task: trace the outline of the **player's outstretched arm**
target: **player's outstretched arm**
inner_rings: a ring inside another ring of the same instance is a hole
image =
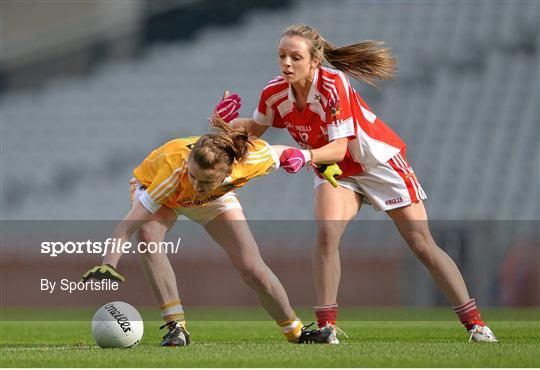
[[[290,173],[296,173],[308,163],[310,162],[313,155],[313,151],[299,149],[281,145],[272,145],[273,148],[280,160],[280,167]],[[340,167],[335,163],[328,163],[319,165],[313,164],[314,169],[318,172],[334,187],[338,187],[336,178],[342,174]]]
[[[325,145],[317,149],[312,149],[312,163],[315,165],[319,165],[335,163],[340,162],[344,159],[347,150],[348,138],[341,138],[332,141]]]
[[[274,150],[278,158],[280,158],[284,151],[288,149],[295,149],[293,148],[288,146],[282,145],[271,145],[271,146]]]
[[[148,221],[151,217],[152,213],[145,209],[139,201],[134,206],[115,229],[112,235],[112,238],[116,238],[117,242],[122,244],[130,239],[133,234],[138,230],[141,225]],[[109,264],[115,267],[123,253],[116,251],[113,253],[108,253],[104,257],[103,264]]]
[[[116,240],[116,245],[123,245],[123,243],[129,240],[135,231],[137,231],[140,226],[150,219],[152,214],[143,207],[140,202],[135,204],[135,205],[115,229],[111,237]],[[97,265],[87,271],[82,277],[82,281],[86,281],[90,279],[109,279],[117,281],[124,281],[125,277],[118,271],[116,269],[118,262],[122,255],[122,252],[116,250],[113,252],[107,250],[101,265]]]
[[[269,126],[258,125],[252,118],[239,118],[239,111],[241,107],[241,98],[236,94],[230,95],[229,91],[225,89],[221,100],[214,109],[213,114],[219,116],[233,128],[243,128],[247,130],[248,134],[252,137],[258,138],[262,136]]]
[[[269,126],[260,125],[255,122],[252,118],[237,118],[230,122],[231,127],[236,128],[245,128],[251,137],[259,138],[265,133]]]
[[[274,146],[277,147],[281,147],[281,154],[278,154],[280,159],[280,167],[290,173],[296,173],[306,165],[310,163],[316,167],[323,165],[335,164],[342,161],[346,153],[347,148],[348,138],[339,138],[320,148],[311,150],[299,150],[301,149],[282,146]]]

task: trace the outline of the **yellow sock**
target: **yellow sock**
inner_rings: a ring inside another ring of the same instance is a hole
[[[297,341],[301,334],[301,330],[303,325],[300,319],[295,315],[293,320],[282,321],[277,323],[280,327],[284,335],[289,342],[293,342]]]
[[[185,316],[181,302],[178,298],[177,300],[158,306],[161,311],[161,315],[162,319],[166,322],[173,321],[177,322],[184,327],[186,327]]]

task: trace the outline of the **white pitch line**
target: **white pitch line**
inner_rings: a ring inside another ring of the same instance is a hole
[[[29,346],[17,346],[15,347],[0,347],[0,351],[27,351],[34,350],[32,351],[39,350],[45,351],[54,350],[64,350],[68,349],[75,350],[82,349],[89,350],[87,349],[98,348],[94,346],[33,346],[35,347]]]

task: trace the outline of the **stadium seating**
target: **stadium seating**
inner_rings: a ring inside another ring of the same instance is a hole
[[[206,117],[225,88],[240,93],[244,101],[243,116],[251,115],[264,84],[278,73],[275,48],[281,32],[290,23],[302,22],[315,25],[329,41],[339,45],[367,39],[383,40],[392,47],[400,62],[400,76],[396,82],[386,82],[377,90],[355,81],[355,86],[378,115],[408,142],[408,155],[428,195],[427,207],[431,218],[442,220],[475,219],[539,219],[539,176],[538,139],[539,135],[538,46],[538,3],[533,1],[511,2],[411,2],[299,1],[283,12],[255,12],[242,23],[230,27],[206,29],[192,41],[154,45],[137,60],[105,63],[88,76],[53,80],[40,89],[11,92],[2,96],[3,176],[4,219],[118,219],[124,215],[129,205],[128,182],[131,171],[151,149],[174,137],[200,134],[207,131]],[[312,214],[311,174],[303,172],[294,176],[279,172],[255,181],[240,193],[247,216],[252,219],[312,219]],[[265,138],[272,143],[293,144],[285,132],[270,130]],[[387,216],[364,207],[359,219],[383,219]]]

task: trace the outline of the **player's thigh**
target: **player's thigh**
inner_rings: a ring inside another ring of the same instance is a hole
[[[328,183],[324,183],[315,188],[314,202],[315,220],[351,220],[358,212],[361,205],[361,195],[350,189],[340,186],[337,189]]]
[[[432,237],[429,230],[427,214],[422,200],[403,207],[397,208],[387,211],[387,214],[390,216],[399,232],[405,240],[410,246],[425,246],[430,245],[432,241]]]
[[[162,270],[163,267],[169,264],[166,250],[164,251],[158,250],[154,252],[151,252],[147,249],[150,242],[159,243],[164,241],[166,233],[173,227],[177,217],[175,212],[169,208],[162,206],[151,218],[140,227],[137,234],[137,238],[141,247],[143,247],[142,243],[146,243],[146,247],[140,253],[140,258],[143,265],[153,266],[155,270]],[[137,202],[138,200],[133,201]]]
[[[164,240],[165,235],[175,224],[177,217],[176,213],[168,207],[162,206],[152,217],[139,228],[137,236],[140,241],[148,242],[153,241],[158,242]],[[133,203],[138,202],[136,198]]]
[[[359,211],[361,204],[361,195],[350,189],[340,186],[336,188],[327,183],[323,183],[315,189],[315,200],[314,204],[315,212],[315,218],[317,222],[317,231],[319,240],[324,244],[331,244],[341,237],[348,223]]]
[[[417,202],[403,207],[397,208],[387,211],[388,215],[395,221],[427,221],[427,214],[422,200],[417,201]]]
[[[139,228],[137,235],[139,241],[143,241],[147,242],[152,241],[162,241],[167,231],[173,227],[177,219],[176,213],[171,209],[163,205],[157,212],[153,214],[151,218]],[[140,202],[139,198],[146,188],[133,177],[130,181],[130,195],[131,207],[133,207]]]
[[[251,265],[259,263],[261,259],[258,247],[249,227],[242,209],[235,208],[224,212],[218,215],[211,221],[203,226],[211,238],[222,247],[229,257],[236,268],[246,268],[246,265]]]

